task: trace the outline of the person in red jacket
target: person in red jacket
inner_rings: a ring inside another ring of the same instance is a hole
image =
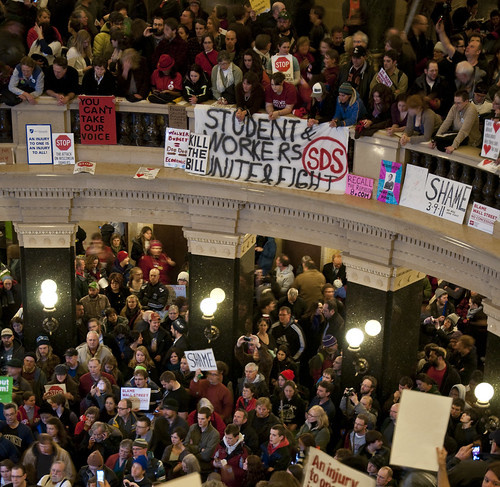
[[[244,435],[240,434],[240,427],[232,423],[225,428],[224,436],[217,450],[214,455],[213,465],[221,475],[223,483],[230,487],[238,487],[241,485],[246,473],[242,466],[249,454],[248,448],[244,445]]]
[[[157,268],[160,273],[160,282],[165,285],[170,283],[168,273],[171,267],[175,266],[175,263],[167,254],[163,253],[162,244],[159,240],[152,240],[150,243],[150,247],[148,251],[148,255],[141,257],[138,264],[142,271],[146,281],[146,276],[149,276],[150,270],[153,268]]]

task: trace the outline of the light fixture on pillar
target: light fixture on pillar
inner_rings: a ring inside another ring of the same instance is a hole
[[[490,405],[490,400],[494,394],[494,389],[491,384],[484,382],[477,385],[474,391],[477,400],[475,405],[481,408],[488,408]]]
[[[56,282],[51,279],[47,279],[42,282],[41,287],[41,291],[40,300],[43,305],[43,310],[48,316],[44,319],[42,323],[42,327],[51,335],[59,326],[59,322],[52,316],[56,309],[55,306],[58,300],[57,290],[57,286]]]
[[[367,373],[369,367],[369,363],[365,358],[360,356],[360,346],[364,339],[364,334],[362,330],[358,328],[353,328],[348,330],[346,334],[346,340],[348,344],[348,350],[353,352],[353,359],[352,363],[355,369],[355,376],[363,375]]]
[[[219,329],[213,323],[214,317],[214,313],[216,312],[218,304],[220,304],[225,298],[225,292],[220,288],[216,288],[211,291],[210,297],[202,300],[200,304],[200,308],[202,312],[202,319],[206,320],[207,323],[204,329],[204,335],[208,342],[210,343],[215,340],[219,337],[220,333]]]
[[[365,325],[365,331],[369,336],[374,337],[378,335],[381,332],[382,326],[380,322],[376,320],[369,320]]]
[[[346,339],[349,345],[348,349],[353,352],[360,352],[360,346],[364,339],[364,335],[361,329],[357,328],[353,328],[348,330],[346,334]]]

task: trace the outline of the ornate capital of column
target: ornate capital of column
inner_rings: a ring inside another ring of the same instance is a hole
[[[188,248],[190,253],[197,255],[230,259],[234,259],[239,258],[252,248],[256,240],[255,235],[250,234],[238,235],[231,235],[220,233],[201,231],[183,228],[184,235],[188,242]]]
[[[500,337],[500,303],[493,303],[491,299],[483,299],[483,311],[488,317],[487,321],[488,325],[488,331]]]
[[[20,246],[26,248],[68,248],[74,245],[75,234],[77,227],[75,224],[41,224],[13,223],[19,239]]]
[[[402,267],[394,267],[379,264],[353,257],[344,255],[343,261],[347,268],[347,275],[349,282],[353,282],[365,286],[385,291],[396,291],[424,278],[426,274],[425,273]]]

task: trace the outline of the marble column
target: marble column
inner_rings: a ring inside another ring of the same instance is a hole
[[[251,330],[252,320],[254,253],[255,236],[250,234],[240,235],[230,235],[221,233],[202,231],[184,228],[184,235],[188,242],[189,256],[189,300],[190,304],[189,319],[189,341],[194,349],[213,348],[216,360],[221,360],[227,363],[234,373],[234,359],[233,348],[238,337],[245,333],[246,329]],[[202,300],[209,297],[213,288],[221,288],[225,293],[225,300],[219,304],[212,323],[219,329],[219,337],[209,343],[204,333],[207,321],[203,319],[200,304]]]
[[[76,225],[63,223],[51,224],[15,223],[15,229],[19,239],[21,258],[22,292],[23,298],[23,314],[25,330],[25,349],[34,350],[36,338],[40,335],[48,335],[56,354],[60,357],[69,346],[75,346],[77,338],[75,323],[74,288],[74,237],[76,230]],[[47,279],[53,279],[57,284],[58,301],[52,316],[59,322],[59,326],[51,335],[43,326],[43,321],[48,315],[44,310],[40,300],[41,290],[41,283]]]
[[[363,330],[365,337],[359,355],[368,360],[369,368],[367,374],[375,376],[378,380],[377,394],[380,402],[397,388],[399,377],[412,374],[416,363],[419,340],[420,313],[422,298],[422,279],[426,277],[424,273],[404,268],[388,266],[366,261],[353,257],[345,256],[343,260],[346,266],[349,280],[346,302],[346,331],[356,327]],[[342,374],[344,387],[357,387],[361,380],[362,374],[356,376],[353,364],[355,355],[347,351]],[[368,336],[365,331],[366,322],[373,319],[379,321],[382,326],[381,332],[375,337]]]
[[[494,388],[495,393],[491,401],[493,408],[497,410],[500,406],[500,374],[499,376],[500,364],[500,303],[494,301],[486,298],[483,302],[483,309],[488,317],[488,332],[484,372],[484,381],[490,383]]]

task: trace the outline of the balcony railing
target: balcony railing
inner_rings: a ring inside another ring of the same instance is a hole
[[[170,105],[155,105],[146,101],[131,103],[123,99],[116,99],[117,127],[117,136],[118,146],[113,146],[113,150],[103,151],[103,146],[80,145],[80,125],[78,107],[78,101],[74,100],[69,106],[57,106],[52,98],[40,96],[38,104],[34,106],[22,104],[12,108],[0,104],[0,145],[14,148],[16,163],[26,163],[26,146],[25,123],[45,123],[50,122],[54,132],[73,132],[75,136],[77,158],[93,160],[97,162],[146,162],[152,166],[162,166],[165,128],[169,126]],[[405,148],[399,147],[399,138],[386,136],[385,132],[380,131],[372,137],[363,137],[350,143],[350,170],[356,174],[378,180],[381,159],[413,164],[424,167],[431,173],[468,184],[472,186],[472,200],[500,209],[500,183],[495,164],[489,169],[479,165],[482,160],[478,148],[462,147],[450,155],[433,150],[424,144],[412,145]],[[194,108],[187,104],[186,111],[189,129],[194,130]],[[139,152],[130,150],[130,146],[139,146],[145,148]]]

